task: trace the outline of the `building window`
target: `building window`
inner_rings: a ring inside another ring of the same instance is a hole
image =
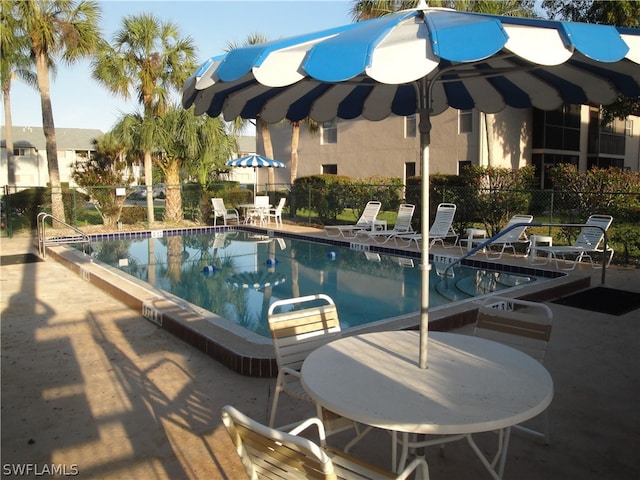
[[[620,168],[620,169],[624,168],[624,159],[620,158],[598,157],[588,157],[587,167],[588,169],[597,168],[601,168],[605,169],[611,167]]]
[[[336,144],[338,135],[337,128],[337,119],[322,123],[321,128],[321,145],[330,144]]]
[[[416,176],[416,162],[406,162],[405,165],[405,179]]]
[[[472,110],[458,110],[458,125],[460,134],[465,133],[470,133],[473,131],[472,126]]]
[[[626,121],[615,119],[610,123],[604,126],[601,125],[601,113],[599,108],[592,108],[590,111],[589,128],[588,145],[588,153],[598,157],[599,154],[616,155],[625,156],[626,128]]]
[[[458,161],[458,175],[462,174],[465,168],[472,165],[472,162],[468,160],[461,160],[463,161]]]
[[[545,111],[534,109],[533,118],[533,127],[532,144],[533,148],[540,148],[560,150],[576,151],[580,150],[580,105],[565,105],[559,109],[552,111]]]
[[[338,168],[337,164],[323,164],[322,167],[322,174],[326,174],[337,175],[338,172]]]
[[[628,120],[625,120],[625,124],[624,128],[625,136],[630,137],[634,136],[633,135],[633,122],[634,121],[626,119]]]
[[[405,117],[405,123],[404,121],[405,129],[405,135],[404,133],[405,138],[415,138],[417,133],[417,118],[416,114]]]
[[[544,189],[549,189],[553,188],[550,172],[556,165],[563,164],[570,164],[578,167],[579,157],[578,155],[567,155],[548,153],[541,154],[532,154],[532,163],[535,169],[535,177],[539,182],[540,187]]]
[[[14,147],[13,151],[13,155],[16,156],[30,156],[30,153],[31,149],[29,148]]]

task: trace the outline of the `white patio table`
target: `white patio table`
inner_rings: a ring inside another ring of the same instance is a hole
[[[262,210],[266,213],[272,206],[271,204],[262,205],[253,203],[249,203],[245,204],[239,204],[238,207],[243,210],[244,223],[249,223],[253,221],[253,218],[250,212],[256,212]],[[260,217],[263,218],[263,216]]]
[[[303,387],[317,403],[336,413],[361,423],[393,432],[392,462],[394,468],[403,468],[410,448],[443,443],[441,438],[418,442],[410,442],[410,434],[446,435],[444,442],[466,438],[493,478],[502,478],[510,434],[510,427],[538,415],[550,404],[553,396],[553,382],[547,370],[535,359],[513,348],[491,341],[471,336],[447,333],[429,332],[428,369],[420,369],[418,365],[419,347],[419,333],[414,331],[389,331],[346,337],[318,348],[307,357],[301,371]],[[499,430],[498,451],[492,461],[488,461],[473,439],[471,434]],[[397,463],[396,434],[401,435],[402,455]]]

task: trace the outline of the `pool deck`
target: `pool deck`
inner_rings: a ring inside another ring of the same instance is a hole
[[[42,262],[3,264],[0,268],[2,304],[2,454],[3,476],[7,476],[7,466],[41,470],[52,465],[72,473],[76,468],[80,478],[123,479],[243,479],[243,470],[219,418],[220,407],[231,403],[260,421],[265,421],[275,379],[249,377],[237,374],[157,326],[56,261],[48,260]],[[554,380],[555,396],[549,410],[552,438],[549,447],[513,434],[504,477],[522,480],[536,479],[599,478],[632,479],[640,475],[640,310],[614,316],[548,303],[556,315],[546,365]],[[426,453],[432,479],[490,478],[465,442],[449,444],[442,458],[436,448]],[[389,436],[377,431],[355,447],[353,453],[381,466],[389,465]],[[612,267],[607,272],[606,286],[640,293],[640,269]],[[1,256],[37,253],[30,238],[0,239]],[[314,413],[308,405],[283,399],[280,421],[284,422]],[[584,265],[576,274],[591,277],[592,286],[600,283],[600,272]],[[298,226],[299,233],[323,234]],[[469,334],[470,326],[457,331]]]

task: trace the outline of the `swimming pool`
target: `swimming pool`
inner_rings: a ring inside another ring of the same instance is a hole
[[[331,244],[318,243],[301,239],[277,237],[251,231],[227,230],[206,233],[171,235],[159,233],[147,238],[92,241],[92,257],[265,338],[270,338],[266,313],[270,304],[276,300],[323,292],[332,297],[337,305],[343,329],[414,314],[419,310],[420,272],[417,259]],[[446,257],[433,264],[430,273],[430,309],[508,288],[539,282],[538,277],[456,265],[444,276]]]
[[[248,231],[256,244],[269,244],[276,249],[276,259],[280,259],[280,244],[282,240],[297,240],[312,241],[313,249],[320,245],[328,246],[328,251],[338,252],[334,246],[346,247],[350,252],[346,256],[363,257],[373,264],[385,258],[398,264],[403,275],[414,275],[404,268],[418,265],[421,252],[379,245],[361,245],[324,237],[312,228],[303,228],[292,231],[276,231],[244,226],[221,226],[106,233],[90,235],[95,257],[91,258],[80,250],[59,243],[45,247],[45,255],[67,267],[88,282],[121,301],[137,313],[132,318],[142,317],[241,375],[260,377],[276,377],[278,369],[271,340],[210,311],[206,310],[124,272],[121,268],[142,271],[155,284],[169,283],[167,278],[158,282],[159,277],[184,278],[193,249],[203,251],[201,246],[194,247],[191,242],[193,235],[207,234],[211,243],[201,263],[191,258],[193,278],[201,278],[200,265],[209,266],[208,259],[227,257],[221,254],[236,231]],[[463,260],[467,264],[494,272],[493,277],[465,277],[454,270],[447,282],[438,282],[442,293],[452,288],[452,283],[465,289],[471,284],[481,285],[512,282],[515,274],[537,277],[536,281],[502,292],[506,295],[536,301],[544,301],[587,288],[590,284],[590,277],[509,262],[497,263],[487,261],[483,258]],[[449,331],[475,321],[477,308],[473,298],[469,298],[429,309],[429,330]],[[420,321],[418,311],[348,328],[342,334],[347,335],[379,331],[417,328]],[[318,267],[311,262],[302,262],[305,255],[301,254],[297,275],[283,281],[292,294],[302,288],[304,275],[321,275],[312,271]],[[147,256],[129,263],[128,246],[141,240],[151,246]],[[435,273],[442,275],[449,257],[442,255],[453,250],[436,251],[432,251]],[[117,261],[118,268],[97,260],[110,257]],[[169,237],[187,235],[189,241],[172,241]],[[374,285],[361,287],[370,293],[381,289]],[[314,256],[317,262],[338,259],[334,258]],[[359,307],[367,315],[372,309],[365,304]],[[271,295],[282,287],[272,282]],[[163,263],[157,248],[170,260]],[[110,241],[98,249],[99,242]],[[283,266],[279,262],[274,271]],[[284,238],[274,238],[276,233]],[[258,267],[258,259],[252,265]],[[396,295],[405,295],[401,290]]]

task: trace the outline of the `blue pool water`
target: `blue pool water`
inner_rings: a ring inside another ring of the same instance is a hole
[[[417,259],[353,250],[349,248],[289,238],[275,238],[242,231],[230,231],[201,234],[164,236],[157,238],[93,241],[91,255],[97,259],[265,337],[270,337],[266,318],[269,305],[276,300],[324,292],[332,297],[337,305],[343,329],[416,312],[419,308],[420,272]],[[430,272],[430,308],[535,281],[535,277],[455,266],[443,277],[445,265],[435,263]]]

